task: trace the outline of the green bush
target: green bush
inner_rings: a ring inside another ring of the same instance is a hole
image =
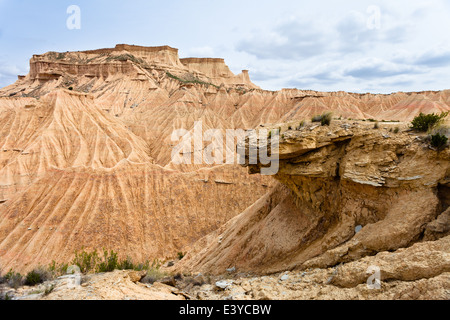
[[[30,286],[35,286],[44,282],[44,281],[40,273],[35,270],[34,270],[30,272],[25,276],[25,285]]]
[[[191,79],[182,79],[174,75],[169,72],[166,72],[166,75],[170,78],[178,81],[184,84],[196,84],[208,86],[212,86],[218,89],[220,89],[220,87],[211,83],[205,82],[195,77]]]
[[[328,112],[321,115],[318,115],[313,117],[312,120],[313,123],[317,123],[320,122],[322,126],[323,126],[327,125],[328,127],[331,123],[332,119],[332,113],[330,112]]]
[[[435,113],[430,114],[426,114],[420,113],[419,116],[415,117],[413,121],[412,122],[412,128],[418,131],[423,132],[428,132],[428,131],[436,126],[444,119],[448,116],[449,112],[445,112],[440,115],[434,114]]]
[[[42,283],[49,280],[53,279],[53,277],[52,272],[41,267],[35,269],[28,273],[25,277],[25,285],[32,286]]]
[[[139,265],[135,265],[132,260],[128,256],[125,260],[120,260],[117,252],[105,250],[103,252],[103,257],[99,256],[97,249],[91,252],[87,252],[83,250],[84,251],[79,252],[75,252],[75,257],[71,263],[73,265],[77,265],[82,273],[102,273],[111,272],[115,270],[133,270],[140,271],[144,270],[149,269],[149,263],[148,261]],[[53,264],[51,269],[55,269],[62,268]],[[67,271],[67,265],[60,265],[64,267]]]
[[[119,262],[118,267],[119,270],[134,270],[138,269],[138,267],[134,265],[130,258],[128,256],[127,259],[123,260],[124,261]]]
[[[119,265],[118,254],[112,250],[108,253],[108,252],[109,251],[105,250],[104,251],[103,261],[102,261],[98,264],[96,268],[96,272],[101,273],[107,272],[111,272],[117,269],[119,269]]]
[[[160,271],[159,268],[150,268],[152,269],[148,270],[146,275],[141,281],[141,283],[152,284],[157,281],[162,279],[169,275],[168,274]]]
[[[23,276],[19,273],[14,272],[12,269],[4,276],[4,277],[9,287],[16,289],[24,284]]]
[[[95,270],[97,264],[99,263],[100,259],[98,255],[97,250],[92,251],[94,252],[89,253],[83,250],[81,253],[75,252],[75,257],[71,263],[71,265],[77,265],[82,273],[86,273],[91,272]]]
[[[431,146],[435,148],[439,151],[440,151],[446,148],[448,142],[448,138],[444,135],[438,133],[431,136]]]
[[[48,271],[52,273],[56,277],[64,275],[67,273],[67,270],[69,266],[67,263],[58,264],[54,261],[52,261],[52,262],[48,267]]]

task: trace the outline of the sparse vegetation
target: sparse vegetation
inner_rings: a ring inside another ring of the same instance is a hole
[[[24,284],[28,286],[35,286],[51,279],[52,277],[51,273],[47,270],[45,270],[42,268],[37,268],[28,273],[25,277],[25,279]]]
[[[178,252],[177,255],[178,260],[182,260],[184,258],[185,254],[182,252]]]
[[[58,264],[54,261],[52,261],[52,262],[48,267],[49,272],[50,272],[56,277],[61,276],[67,273],[67,270],[69,266],[66,262],[66,264],[62,263],[63,264]]]
[[[46,288],[44,292],[44,296],[46,296],[53,292],[54,288],[55,290],[55,285],[51,285],[51,286]]]
[[[103,250],[103,254],[101,257],[96,250],[90,252],[83,250],[80,252],[75,252],[75,256],[70,265],[78,266],[83,274],[91,274],[112,272],[116,270],[124,270],[147,271],[146,275],[141,282],[146,283],[153,283],[159,281],[164,278],[169,276],[169,274],[160,270],[163,261],[156,259],[150,264],[149,260],[144,263],[136,264],[128,257],[123,260],[119,259],[119,254],[112,250]],[[6,284],[8,287],[16,289],[24,285],[33,287],[66,274],[69,271],[69,264],[65,263],[58,264],[54,260],[47,268],[39,267],[26,274],[25,277],[20,274],[15,272],[11,269],[8,273],[2,276],[0,269],[0,284]],[[50,294],[55,288],[55,284],[49,285],[40,291],[32,291],[35,293],[43,293],[44,296]],[[4,300],[9,298],[2,292],[0,292],[0,300]],[[184,253],[180,252],[176,254],[180,260],[184,257]]]
[[[142,283],[151,284],[160,280],[168,276],[168,274],[159,270],[159,268],[152,268],[148,270],[146,275],[141,281]]]
[[[24,280],[22,275],[19,273],[14,272],[12,269],[4,276],[4,278],[9,287],[16,289],[24,284]]]
[[[129,54],[122,54],[124,55],[114,56],[109,57],[105,60],[108,62],[112,60],[120,61],[123,62],[127,61],[131,61],[137,64],[145,64],[145,61],[142,59],[138,58],[133,55]]]
[[[199,80],[201,79],[196,78],[188,80],[186,79],[182,79],[174,75],[169,72],[165,72],[168,77],[178,81],[184,84],[197,84],[209,86],[213,86],[217,88],[218,89],[220,89],[220,87],[211,83],[209,83]]]
[[[120,264],[119,262],[117,253],[112,250],[109,252],[106,250],[104,250],[103,260],[96,265],[96,272],[100,273],[111,272],[117,269],[120,269]]]
[[[427,132],[434,128],[441,123],[442,120],[446,118],[449,114],[449,112],[445,112],[438,115],[433,113],[431,114],[426,114],[420,113],[419,116],[415,117],[413,121],[412,122],[412,128],[415,130],[422,132]]]
[[[400,132],[400,128],[398,127],[397,126],[394,130],[394,133],[397,134]]]
[[[119,257],[118,253],[112,250],[103,250],[103,256],[100,256],[96,250],[89,252],[83,250],[80,252],[75,252],[75,257],[70,264],[78,266],[83,274],[94,273],[100,273],[111,272],[115,270],[132,270],[139,271],[148,270],[161,267],[161,263],[158,259],[154,260],[152,264],[148,261],[139,264],[135,264],[130,257],[122,260]],[[66,269],[67,271],[67,265],[62,265]],[[56,268],[61,268],[57,266]]]
[[[442,135],[438,133],[431,135],[431,146],[439,151],[441,151],[447,147],[448,139],[445,135]]]
[[[305,126],[306,122],[304,121],[302,121],[297,128],[297,130],[300,130]]]
[[[332,113],[330,112],[328,112],[321,115],[314,116],[312,119],[312,122],[316,123],[320,122],[322,126],[328,126],[331,124],[332,118]]]
[[[374,127],[374,129],[379,129],[379,123],[380,122],[376,121]]]
[[[75,265],[79,267],[82,273],[87,273],[95,270],[95,268],[100,259],[98,255],[97,250],[93,250],[95,251],[89,253],[83,250],[81,253],[75,252],[75,258],[72,260],[71,265]]]

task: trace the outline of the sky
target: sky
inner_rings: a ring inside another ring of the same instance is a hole
[[[112,47],[120,43],[148,46],[168,45],[179,49],[180,57],[223,57],[234,74],[248,68],[253,82],[264,89],[271,90],[294,88],[324,91],[340,91],[386,93],[394,92],[450,89],[450,0],[409,1],[323,0],[310,1],[296,0],[226,0],[169,0],[165,1],[141,0],[118,1],[112,0],[51,0],[0,0],[0,88],[13,83],[19,74],[28,74],[30,56],[51,51],[63,52]],[[80,15],[74,20],[74,11],[67,11],[73,5],[78,6]],[[68,21],[80,21],[79,28],[68,28]]]

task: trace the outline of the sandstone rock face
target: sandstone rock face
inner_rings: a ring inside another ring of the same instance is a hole
[[[450,152],[448,148],[441,152],[430,149],[423,136],[401,129],[399,133],[391,133],[389,128],[374,129],[373,123],[332,121],[331,126],[308,125],[300,129],[284,132],[280,141],[279,164],[280,170],[274,177],[280,185],[226,225],[199,242],[177,268],[222,275],[228,267],[235,266],[238,272],[252,272],[268,274],[289,270],[324,269],[344,264],[332,283],[345,287],[354,287],[367,280],[366,270],[371,263],[381,266],[384,280],[413,281],[433,278],[450,271],[449,260],[450,247],[446,238],[440,239],[448,233],[447,202],[450,167]],[[248,165],[250,173],[258,173],[263,164]],[[431,238],[437,242],[420,242]],[[253,148],[247,141],[246,148]]]

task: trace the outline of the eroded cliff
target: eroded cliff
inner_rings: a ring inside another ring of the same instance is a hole
[[[412,132],[405,124],[397,129],[398,124],[383,124],[378,128],[364,122],[333,121],[330,127],[310,124],[300,128],[283,132],[279,146],[279,172],[273,177],[280,183],[275,189],[217,231],[201,240],[176,269],[218,274],[226,273],[227,269],[234,268],[239,273],[247,272],[265,274],[296,270],[326,269],[344,264],[333,276],[335,286],[354,287],[367,281],[366,269],[371,265],[378,265],[385,280],[414,281],[433,278],[450,271],[449,224],[448,218],[450,186],[450,149],[439,152],[431,148],[426,136]],[[259,174],[262,164],[248,165],[250,174]],[[256,147],[247,141],[246,150]],[[448,281],[443,281],[442,286],[449,286]]]

